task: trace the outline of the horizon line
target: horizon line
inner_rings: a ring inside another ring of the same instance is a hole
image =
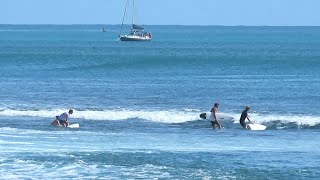
[[[139,25],[150,26],[208,26],[214,26],[231,27],[320,27],[320,25],[203,25],[185,24],[141,24]],[[42,25],[46,25],[51,26],[49,25],[56,26],[63,26],[82,25],[102,25],[117,26],[121,26],[121,24],[110,24],[96,23],[98,24],[91,23],[87,24],[79,23],[70,24],[66,23],[57,24],[53,23],[52,24],[38,23],[29,23],[31,24],[25,23],[27,24],[21,23],[12,24],[4,23],[0,23],[0,25],[38,25],[38,26]],[[126,25],[132,25],[130,24],[123,24]]]

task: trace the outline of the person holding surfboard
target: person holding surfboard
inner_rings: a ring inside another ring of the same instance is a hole
[[[220,103],[215,103],[213,108],[211,110],[212,115],[213,113],[213,118],[214,118],[212,122],[211,120],[211,122],[213,129],[215,129],[217,124],[220,130],[221,129],[221,125],[219,121],[217,119],[216,113],[218,112],[219,104]]]
[[[72,113],[73,115],[73,110],[71,109],[67,112],[69,113],[65,112],[63,113],[59,116],[57,116],[58,124],[64,126],[64,127],[68,127],[70,125],[68,119],[69,121],[69,117]]]
[[[240,121],[241,126],[245,129],[247,129],[247,125],[246,125],[245,121],[247,118],[249,122],[253,124],[254,123],[250,120],[250,116],[248,114],[249,109],[250,111],[250,106],[246,106],[245,110],[242,112],[241,116],[239,121]]]

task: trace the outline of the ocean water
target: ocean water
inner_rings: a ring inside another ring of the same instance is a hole
[[[102,34],[102,25],[0,25],[0,179],[318,179],[320,175],[320,140],[320,27],[263,27],[183,26],[146,26],[153,34],[153,42],[117,42],[120,26],[105,26],[109,32]],[[199,118],[200,113],[209,111],[215,102],[220,102],[219,111],[234,117],[234,121],[222,122],[223,130],[213,130],[209,122]],[[247,104],[252,107],[249,113],[253,121],[267,126],[267,131],[250,131],[242,130],[238,122],[241,112]],[[48,126],[55,117],[71,108],[75,110],[69,121],[80,124],[80,129],[69,129],[55,128]]]

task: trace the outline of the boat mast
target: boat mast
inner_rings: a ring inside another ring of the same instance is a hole
[[[121,28],[119,36],[123,33],[122,32],[124,21],[126,16],[128,3],[129,3],[129,0],[127,0],[124,13],[123,17],[122,22]]]
[[[133,0],[133,6],[132,13],[133,11],[132,20],[132,24],[136,23],[134,22],[135,16],[135,0]]]

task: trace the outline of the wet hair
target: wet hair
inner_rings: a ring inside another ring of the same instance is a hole
[[[69,112],[71,115],[73,113],[73,109],[70,109]]]
[[[219,103],[215,103],[214,106],[215,107],[219,106]]]
[[[250,108],[250,106],[246,106],[246,110],[249,110]]]

